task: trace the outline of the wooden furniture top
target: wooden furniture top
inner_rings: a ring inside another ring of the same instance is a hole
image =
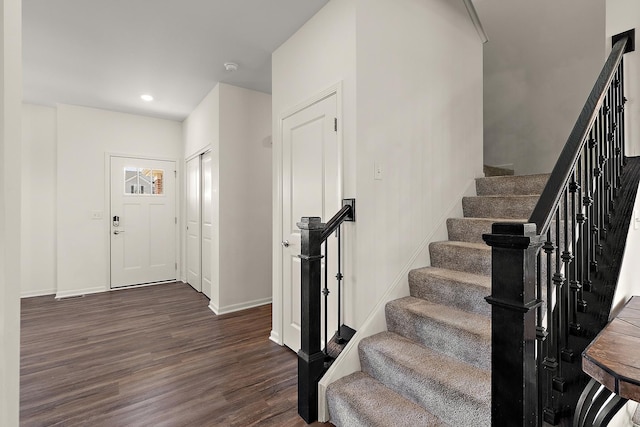
[[[627,303],[621,312],[609,323],[586,349],[583,354],[582,363],[584,371],[611,391],[624,398],[640,402],[640,296],[634,296]]]

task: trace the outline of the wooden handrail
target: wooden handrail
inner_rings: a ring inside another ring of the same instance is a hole
[[[353,221],[354,217],[353,211],[354,211],[352,204],[345,204],[325,225],[324,231],[321,236],[321,241],[325,241],[344,221]]]

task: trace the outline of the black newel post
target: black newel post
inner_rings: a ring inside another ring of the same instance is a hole
[[[318,217],[303,217],[297,225],[301,230],[301,348],[298,353],[298,414],[308,423],[316,421],[318,412],[317,403],[317,384],[323,372],[324,354],[321,349],[321,300],[321,236],[325,226]]]
[[[536,296],[536,255],[541,243],[536,236],[536,224],[494,223],[492,229],[492,234],[486,234],[482,237],[492,248],[492,295],[485,299],[492,305],[492,425],[519,426],[537,426],[538,410],[537,373],[535,356],[536,336],[536,308],[540,303]]]

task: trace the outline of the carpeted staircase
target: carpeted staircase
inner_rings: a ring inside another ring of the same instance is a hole
[[[482,233],[489,233],[492,222],[520,220],[526,221],[546,183],[548,175],[479,178],[476,182],[477,197],[466,197],[462,200],[464,217],[447,220],[449,241],[430,243],[431,266],[411,271],[409,275],[410,296],[389,302],[386,307],[387,331],[363,339],[358,346],[362,370],[336,381],[328,387],[327,394],[331,422],[339,427],[372,426],[490,426],[490,385],[491,377],[490,306],[483,298],[490,294],[491,252],[482,240]]]

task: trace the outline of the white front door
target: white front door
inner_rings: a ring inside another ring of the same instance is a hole
[[[300,231],[296,224],[303,217],[318,216],[325,222],[341,208],[340,171],[340,160],[337,133],[334,126],[337,115],[337,97],[335,93],[283,119],[283,211],[282,238],[283,317],[283,343],[294,351],[298,351],[300,346],[301,294],[300,269]]]
[[[202,292],[201,271],[201,232],[200,217],[201,213],[200,190],[201,177],[200,174],[200,155],[187,162],[186,169],[186,274],[187,282],[196,290]]]
[[[140,284],[171,281],[176,279],[176,259],[175,162],[112,156],[110,160],[111,166],[111,214],[110,234],[111,238],[111,288]]]

